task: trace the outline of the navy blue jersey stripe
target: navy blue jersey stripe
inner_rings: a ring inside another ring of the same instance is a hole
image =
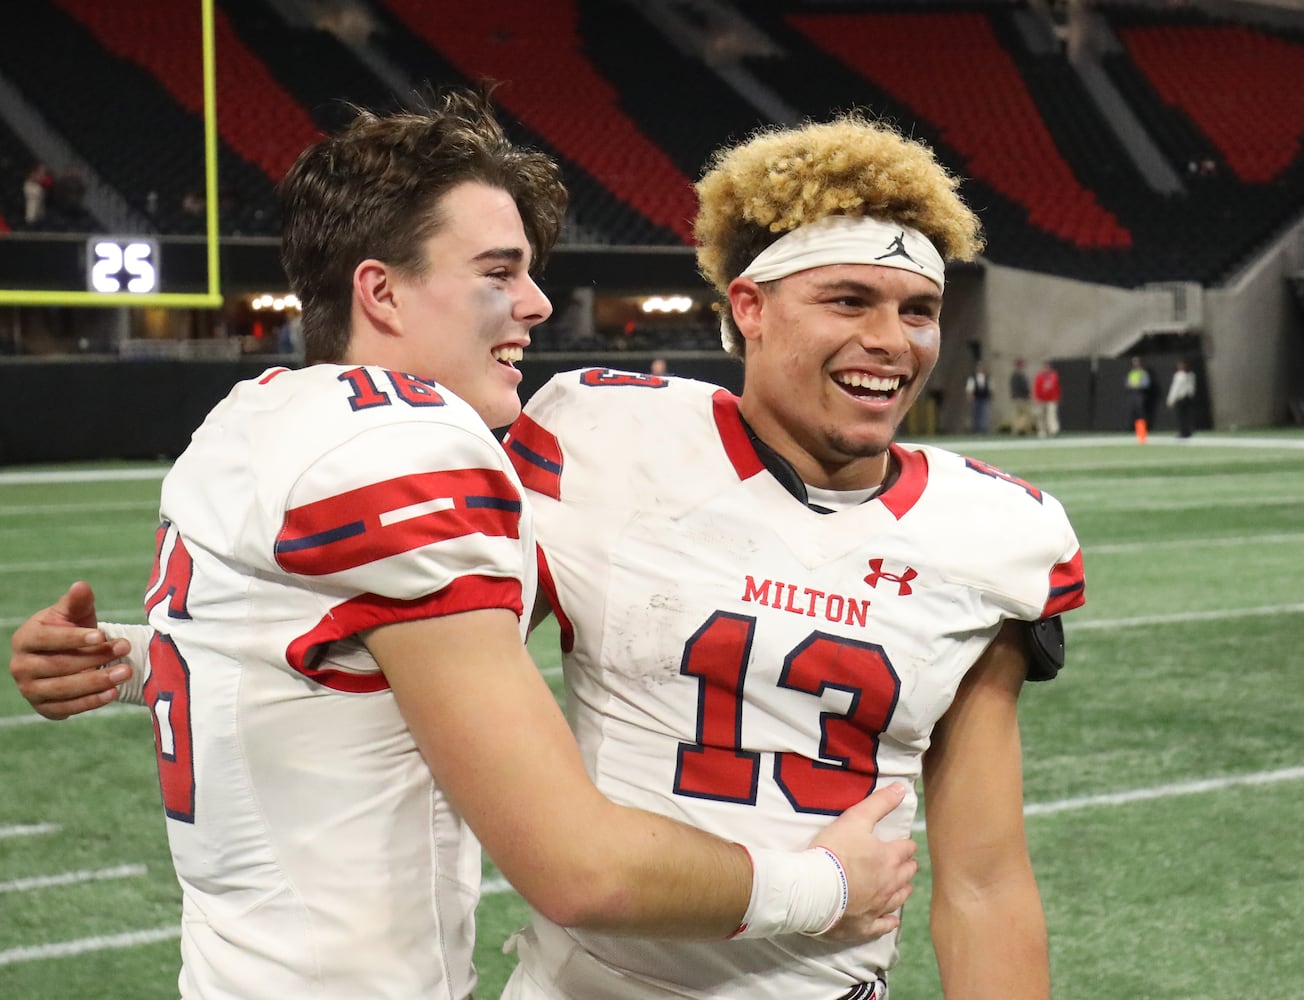
[[[486,508],[513,512],[518,514],[522,509],[522,505],[519,500],[513,500],[505,498],[490,496],[474,496],[468,495],[466,499],[466,508]]]
[[[275,550],[278,554],[287,552],[300,551],[331,543],[364,534],[366,529],[364,521],[355,521],[336,528],[295,539],[279,540],[275,546]]]
[[[562,471],[562,465],[549,459],[527,447],[517,439],[513,439],[509,444],[509,448],[527,461],[543,470],[555,475],[560,475]]]

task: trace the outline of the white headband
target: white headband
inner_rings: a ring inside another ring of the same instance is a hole
[[[788,232],[760,253],[740,275],[758,282],[775,280],[809,268],[839,264],[871,264],[897,268],[921,274],[934,282],[940,290],[944,288],[944,261],[934,245],[920,232],[910,227],[886,222],[866,216],[833,215]]]

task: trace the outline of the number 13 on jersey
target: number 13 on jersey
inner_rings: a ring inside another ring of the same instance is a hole
[[[785,655],[777,682],[778,687],[810,695],[810,711],[819,713],[819,760],[791,752],[776,752],[772,777],[795,811],[836,815],[873,792],[878,773],[876,760],[880,737],[890,721],[902,684],[881,645],[814,631]],[[717,611],[688,639],[681,663],[681,673],[699,680],[696,741],[680,743],[674,790],[676,794],[742,804],[755,804],[763,755],[743,748],[748,685],[765,682],[748,677],[757,622],[755,617]],[[819,712],[819,697],[829,690],[844,691],[851,697],[846,712]]]

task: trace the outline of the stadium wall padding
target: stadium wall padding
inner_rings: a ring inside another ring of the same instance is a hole
[[[56,462],[115,460],[172,460],[185,448],[194,429],[237,381],[257,376],[268,367],[291,360],[265,356],[236,361],[120,360],[110,357],[0,362],[0,465],[23,465]],[[1123,431],[1125,359],[1057,358],[1056,363],[1065,392],[1060,418],[1065,431]],[[555,373],[593,365],[642,372],[647,372],[652,355],[631,353],[600,356],[542,355],[523,364],[522,398],[527,398]],[[742,365],[726,355],[683,356],[666,354],[671,374],[701,379],[739,393],[742,388]],[[1145,356],[1158,378],[1161,391],[1155,430],[1173,430],[1173,417],[1162,401],[1179,355]],[[1208,387],[1203,359],[1193,359],[1200,389],[1197,428],[1211,427]]]
[[[6,465],[122,459],[173,459],[185,448],[194,429],[237,381],[255,376],[279,361],[274,357],[232,361],[121,360],[105,357],[51,360],[0,363],[0,462]],[[580,359],[561,354],[532,359],[523,368],[522,398],[526,398],[556,372],[592,365],[646,371],[650,356],[619,355]],[[692,359],[669,356],[671,373],[714,382],[736,392],[741,390],[742,372],[740,363],[724,355]]]

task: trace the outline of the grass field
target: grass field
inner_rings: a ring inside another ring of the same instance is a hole
[[[1088,606],[1069,617],[1069,665],[1056,682],[1026,688],[1022,702],[1029,840],[1049,919],[1056,1000],[1296,1000],[1304,981],[1304,592],[1304,434],[1202,435],[1185,444],[1153,438],[1143,449],[1123,437],[969,441],[954,446],[1048,489],[1065,503],[1084,545],[1088,580]],[[146,714],[123,706],[58,725],[39,720],[0,677],[0,996],[8,1000],[154,1000],[176,996],[178,892],[169,864]],[[160,468],[12,470],[0,476],[0,624],[6,636],[31,611],[50,602],[76,577],[95,584],[103,617],[137,621],[150,562]],[[524,918],[522,902],[487,868],[478,953],[483,998],[494,998],[511,967],[500,943]],[[905,917],[903,963],[894,974],[892,1000],[932,1000],[941,996],[926,928],[927,866]],[[546,629],[531,641],[537,660],[556,688],[555,632]]]

